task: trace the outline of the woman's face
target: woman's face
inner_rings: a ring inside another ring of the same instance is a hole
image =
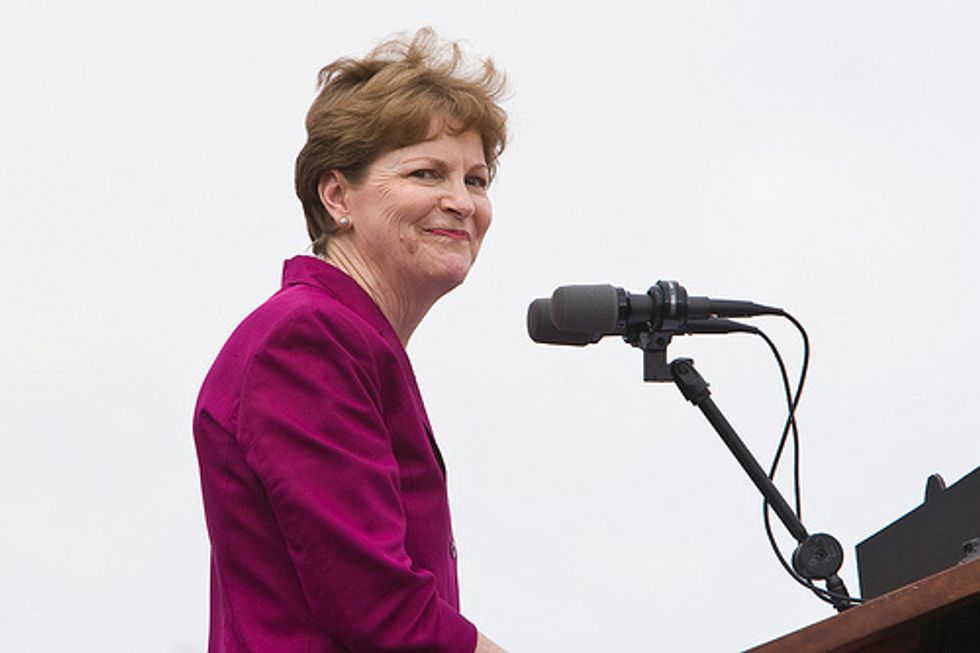
[[[487,191],[489,178],[480,135],[473,130],[453,136],[444,130],[442,121],[433,121],[434,138],[384,153],[371,164],[360,183],[347,188],[347,206],[352,227],[346,234],[358,255],[387,286],[402,292],[442,295],[463,281],[477,256],[484,236],[491,222],[492,210]]]

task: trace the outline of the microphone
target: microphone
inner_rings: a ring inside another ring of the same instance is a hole
[[[532,301],[528,308],[527,325],[529,335],[533,341],[542,344],[581,346],[597,343],[605,334],[597,332],[582,332],[559,329],[552,320],[553,308],[553,298],[539,298]],[[723,334],[737,332],[757,333],[758,329],[754,326],[720,318],[690,319],[676,332],[683,334]]]
[[[579,346],[596,343],[603,337],[601,333],[591,333],[570,331],[560,329],[553,323],[551,315],[552,311],[550,298],[539,298],[532,301],[528,308],[527,319],[528,332],[532,340],[538,343]]]
[[[644,294],[634,294],[610,285],[573,285],[560,287],[554,291],[550,304],[552,322],[555,328],[564,333],[589,334],[590,337],[610,335],[626,335],[637,329],[653,331],[683,332],[690,320],[708,320],[720,318],[783,314],[782,309],[745,301],[689,296],[683,286],[674,281],[659,281]]]

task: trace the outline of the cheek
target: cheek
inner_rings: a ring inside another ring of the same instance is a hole
[[[474,260],[479,252],[483,239],[490,226],[492,219],[492,213],[488,200],[484,210],[478,210],[475,216],[474,223],[476,233],[471,248],[472,256]]]
[[[489,198],[482,198],[482,202],[478,205],[475,217],[475,224],[480,240],[489,228],[492,222],[492,207]]]
[[[381,212],[382,216],[381,227],[384,231],[383,238],[390,243],[396,241],[403,247],[413,251],[417,249],[419,240],[418,225],[419,221],[417,217],[421,212],[414,207],[403,202],[385,207]]]

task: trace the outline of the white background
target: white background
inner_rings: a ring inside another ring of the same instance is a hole
[[[448,464],[466,615],[509,649],[517,651],[727,651],[747,647],[832,614],[784,574],[764,541],[758,494],[702,417],[671,386],[643,384],[640,354],[613,339],[583,350],[534,346],[523,327],[527,303],[564,283],[611,282],[639,293],[658,279],[678,279],[692,294],[752,299],[785,307],[805,323],[813,341],[812,371],[801,411],[805,523],[836,535],[846,547],[845,581],[858,592],[853,545],[920,503],[926,475],[939,470],[952,483],[977,466],[977,291],[980,11],[974,2],[526,2],[88,2],[5,0],[0,7],[0,536],[0,649],[7,651],[201,651],[206,638],[208,554],[190,426],[196,390],[220,345],[243,316],[277,288],[281,261],[307,247],[302,212],[292,192],[292,169],[318,67],[342,55],[361,55],[387,34],[428,25],[494,58],[509,75],[511,140],[494,187],[495,222],[469,282],[435,307],[409,347]],[[670,353],[695,357],[719,404],[762,460],[771,456],[783,415],[776,366],[759,339],[732,336],[677,340]],[[800,345],[790,327],[765,320],[796,369]]]

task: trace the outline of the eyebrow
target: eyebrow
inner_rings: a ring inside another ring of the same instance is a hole
[[[420,156],[412,157],[400,160],[397,165],[406,164],[423,161],[437,163],[444,166],[447,165],[445,160],[439,157],[422,155]],[[489,172],[489,167],[486,163],[481,161],[468,169],[479,168]]]

